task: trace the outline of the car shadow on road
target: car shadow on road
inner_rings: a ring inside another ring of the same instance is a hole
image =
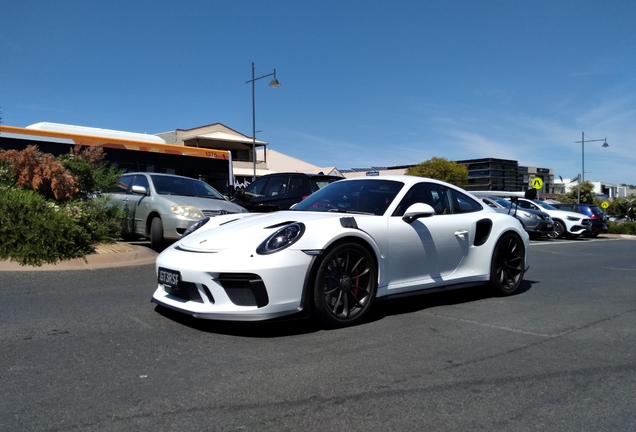
[[[157,305],[155,311],[166,318],[193,329],[204,332],[251,338],[275,338],[313,333],[327,329],[314,318],[292,316],[288,318],[270,321],[246,322],[224,321],[200,319]],[[383,299],[377,300],[367,316],[359,325],[382,320],[387,316],[402,315],[440,306],[449,306],[478,301],[496,297],[487,285],[432,293],[427,293],[407,297]],[[522,294],[532,288],[537,281],[524,280],[518,291],[512,297]]]
[[[407,314],[424,310],[435,307],[456,305],[494,298],[507,298],[505,297],[497,297],[487,285],[459,289],[455,289],[433,293],[424,293],[413,296],[397,298],[388,298],[377,301],[370,313],[367,322],[381,320],[388,316]],[[529,291],[537,281],[526,280],[522,281],[521,285],[516,293],[511,296],[511,298]]]
[[[312,319],[290,317],[292,318],[268,321],[246,322],[226,321],[199,319],[193,317],[189,315],[177,312],[165,307],[157,305],[155,311],[165,317],[180,324],[200,331],[221,334],[236,336],[258,338],[273,338],[313,333],[322,329],[318,323]]]

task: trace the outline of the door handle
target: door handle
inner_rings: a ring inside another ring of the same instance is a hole
[[[455,232],[454,235],[463,239],[465,239],[466,234],[468,234],[468,231],[466,230],[459,230]]]

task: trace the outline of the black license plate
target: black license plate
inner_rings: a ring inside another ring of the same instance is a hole
[[[163,268],[158,268],[158,283],[163,286],[169,291],[175,290],[179,290],[180,286],[181,279],[180,272]]]

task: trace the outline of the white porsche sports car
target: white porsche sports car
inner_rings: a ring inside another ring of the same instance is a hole
[[[347,179],[335,182],[312,194],[289,210],[263,214],[232,214],[203,219],[188,230],[181,239],[161,253],[156,260],[158,286],[151,300],[159,305],[203,319],[252,321],[271,319],[304,312],[315,314],[327,327],[340,327],[359,323],[371,308],[376,298],[435,291],[490,283],[498,295],[511,295],[518,290],[528,266],[528,235],[517,219],[506,214],[498,213],[462,189],[440,181],[412,176],[377,176]]]

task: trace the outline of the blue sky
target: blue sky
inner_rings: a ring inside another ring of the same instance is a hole
[[[266,78],[255,82],[257,136],[275,150],[320,166],[336,166],[341,169],[418,163],[435,156],[455,160],[488,157],[515,159],[522,165],[553,168],[555,177],[572,178],[581,173],[581,132],[586,140],[607,138],[610,148],[601,148],[602,141],[585,144],[585,179],[636,185],[636,2],[630,0],[587,1],[521,0],[330,1],[275,0],[171,1],[0,0],[0,107],[4,125],[23,126],[44,121],[146,133],[156,133],[219,122],[249,136],[252,130],[251,63],[256,64],[256,77],[276,71],[281,88],[268,88]]]

